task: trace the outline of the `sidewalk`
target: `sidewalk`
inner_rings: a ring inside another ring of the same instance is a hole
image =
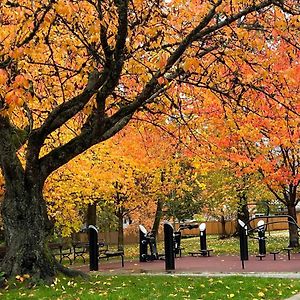
[[[285,300],[300,300],[300,294],[296,294],[298,295],[295,295]]]
[[[273,256],[269,255],[260,260],[254,256],[250,256],[248,261],[244,262],[245,267],[243,270],[239,256],[231,255],[204,257],[196,257],[186,256],[175,259],[175,269],[173,273],[186,273],[191,274],[204,273],[208,274],[212,273],[231,274],[237,273],[240,274],[249,273],[253,275],[264,273],[275,276],[294,276],[293,278],[300,278],[300,254],[293,254],[290,261],[284,253],[279,255],[275,261],[273,260]],[[140,262],[137,260],[125,260],[125,265],[122,269],[120,260],[109,260],[108,262],[101,260],[99,263],[99,271],[104,272],[108,271],[111,273],[165,273],[165,260],[158,260],[146,262]],[[89,265],[83,265],[81,266],[74,266],[74,268],[79,269],[85,272],[89,271]]]

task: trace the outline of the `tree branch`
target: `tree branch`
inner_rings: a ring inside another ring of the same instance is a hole
[[[31,41],[36,34],[39,29],[41,25],[44,21],[46,14],[49,12],[56,0],[50,0],[49,4],[46,6],[44,11],[40,19],[38,20],[37,16],[39,12],[39,11],[36,12],[34,18],[34,27],[30,32],[28,36],[22,41],[17,44],[17,47],[21,47],[25,45]]]
[[[24,169],[16,153],[18,149],[18,135],[17,128],[12,125],[7,117],[0,116],[0,141],[1,139],[0,148],[0,166],[3,172],[6,184],[13,184],[19,180],[19,182],[23,182],[24,176]],[[14,190],[13,186],[7,190]]]

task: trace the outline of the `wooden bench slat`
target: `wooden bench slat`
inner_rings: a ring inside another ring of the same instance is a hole
[[[99,257],[97,258],[102,259],[106,259],[104,258],[108,259],[108,258],[120,256],[121,258],[121,264],[123,268],[124,266],[124,251],[111,251],[107,250],[107,251],[100,253],[99,252]]]
[[[213,252],[213,249],[207,249],[205,250],[201,250],[188,252],[188,254],[192,255],[192,256],[196,255],[207,256],[209,257],[210,256],[210,252]]]

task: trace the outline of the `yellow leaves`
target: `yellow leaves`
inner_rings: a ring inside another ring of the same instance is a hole
[[[11,58],[16,59],[17,59],[21,58],[24,52],[24,48],[17,48],[15,49],[10,51],[10,54],[9,54]]]
[[[184,71],[188,72],[192,72],[196,71],[199,66],[199,60],[197,58],[193,57],[189,57],[185,59],[185,62],[184,62],[182,67]]]
[[[167,62],[168,54],[164,52],[159,54],[158,65],[159,69],[161,69],[162,70],[165,66]]]
[[[286,30],[287,26],[288,26],[288,24],[285,19],[281,16],[281,18],[277,18],[275,21],[275,24],[274,24],[276,28],[282,30]]]
[[[105,202],[112,209],[117,208],[119,204],[114,203],[117,194],[122,195],[125,200],[122,204],[128,209],[133,208],[147,200],[147,214],[151,214],[155,207],[154,204],[158,197],[166,198],[168,193],[176,188],[177,195],[181,195],[183,189],[188,190],[189,186],[184,179],[184,174],[181,174],[180,159],[173,159],[170,145],[167,137],[152,129],[147,135],[142,129],[128,128],[113,139],[94,147],[83,155],[70,162],[52,175],[46,183],[44,194],[49,203],[48,208],[49,213],[56,222],[56,227],[64,235],[70,235],[73,230],[79,230],[82,220],[78,211],[86,209],[86,205],[96,200]],[[133,218],[139,218],[143,213],[143,209],[134,212]],[[164,173],[162,180],[162,169]]]
[[[7,116],[12,116],[12,112],[16,109],[18,109],[22,107],[25,101],[28,103],[32,103],[32,96],[30,92],[29,93],[30,87],[30,83],[26,75],[22,74],[19,74],[14,77],[12,76],[11,72],[8,68],[8,71],[0,68],[0,85],[1,87],[0,92],[0,96],[5,102],[5,106],[1,109],[1,113]],[[21,122],[22,118],[20,114],[18,117],[18,121]]]
[[[31,278],[32,277],[28,274],[25,274],[21,275],[16,275],[15,278],[17,281],[22,282],[23,282],[27,279]]]
[[[264,292],[260,291],[259,293],[258,291],[258,295],[260,298],[264,298],[265,296]]]
[[[5,97],[5,102],[10,105],[11,104],[16,103],[18,99],[18,95],[17,95],[16,91],[12,90],[13,91],[8,92]]]
[[[93,34],[100,32],[99,31],[99,25],[97,24],[93,24],[89,29],[90,33]]]
[[[167,83],[167,80],[162,76],[158,78],[158,83],[161,85],[163,85]]]
[[[70,19],[72,17],[73,13],[75,13],[73,9],[72,3],[71,3],[68,1],[58,1],[56,5],[54,7],[56,12],[62,16],[67,17],[65,18]]]
[[[50,24],[54,21],[55,17],[55,14],[51,13],[47,13],[45,17],[45,23],[47,24],[51,23]]]
[[[25,76],[21,75],[17,75],[15,78],[13,85],[14,88],[22,87],[26,89],[30,88],[29,87],[29,82],[27,78]]]
[[[199,182],[199,181],[197,178],[195,181],[199,188],[203,190],[206,188],[206,184],[204,183]]]
[[[291,67],[290,67],[286,69],[282,72],[284,78],[288,78],[290,83],[294,85],[297,85],[299,83],[300,77],[300,67],[297,63],[295,66]]]
[[[19,88],[17,89],[15,89],[7,93],[5,97],[5,101],[11,108],[15,106],[22,106],[24,102],[24,90]]]
[[[7,91],[4,97],[6,103],[9,107],[9,112],[10,112],[16,107],[21,107],[24,103],[26,101],[30,102],[32,99],[31,94],[25,90],[29,89],[30,85],[29,81],[25,76],[21,75],[17,75],[14,80],[12,84],[5,89],[9,91]]]
[[[151,59],[151,63],[155,65],[155,66],[161,70],[163,70],[163,69],[166,65],[169,54],[163,51],[159,51],[156,53],[154,53]]]
[[[5,85],[8,79],[8,75],[6,71],[4,69],[0,69],[0,85]]]

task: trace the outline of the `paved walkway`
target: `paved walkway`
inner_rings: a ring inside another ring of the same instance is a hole
[[[205,257],[197,257],[185,256],[180,258],[176,258],[175,263],[175,269],[172,273],[181,274],[179,273],[198,274],[212,274],[216,273],[221,274],[250,274],[253,276],[258,275],[262,276],[264,274],[275,277],[291,276],[295,278],[300,278],[300,254],[291,254],[291,260],[288,260],[286,253],[278,254],[276,261],[273,260],[273,256],[269,255],[260,260],[254,256],[250,256],[248,261],[244,261],[244,268],[243,270],[239,256],[229,255]],[[99,271],[119,274],[122,273],[165,273],[165,260],[156,260],[151,262],[141,263],[135,260],[125,260],[125,265],[123,269],[121,266],[121,261],[114,259],[115,260],[105,261],[101,260],[99,264]],[[89,265],[75,266],[82,271],[89,272]]]
[[[285,300],[300,300],[300,294],[296,294],[298,295],[295,295]]]

